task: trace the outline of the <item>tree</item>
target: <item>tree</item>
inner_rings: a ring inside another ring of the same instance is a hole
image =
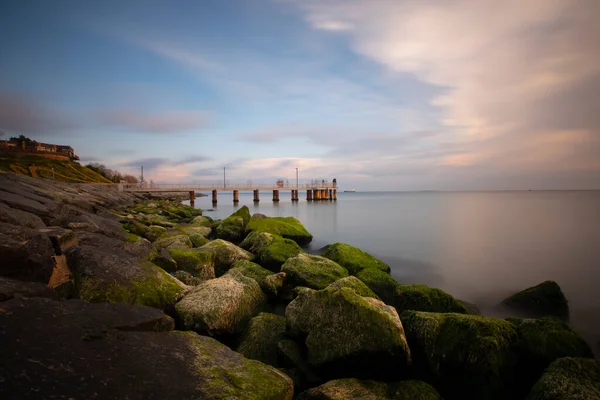
[[[18,137],[12,137],[8,140],[11,142],[15,142],[19,144],[17,145],[21,145],[24,143],[27,145],[29,145],[33,143],[33,140],[23,135],[19,135]]]
[[[138,179],[134,176],[130,175],[125,175],[121,178],[127,183],[138,183]]]

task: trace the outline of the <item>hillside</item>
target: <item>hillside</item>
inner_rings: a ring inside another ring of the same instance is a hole
[[[0,171],[10,171],[33,177],[40,177],[49,179],[53,179],[53,174],[52,169],[54,169],[54,179],[61,182],[82,183],[111,183],[109,180],[92,170],[72,161],[60,160],[40,156],[11,154],[0,154]]]

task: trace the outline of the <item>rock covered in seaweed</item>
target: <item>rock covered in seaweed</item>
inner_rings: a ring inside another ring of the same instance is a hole
[[[280,271],[282,265],[289,259],[303,253],[303,251],[297,243],[291,239],[283,238],[278,235],[272,235],[273,239],[271,243],[259,249],[256,253],[256,261],[262,266],[272,271],[276,272]]]
[[[372,268],[377,269],[389,274],[391,270],[390,266],[369,254],[358,248],[350,245],[338,242],[334,244],[327,246],[322,256],[330,259],[336,262],[346,269],[351,275],[354,275],[366,268]]]
[[[344,287],[352,289],[359,295],[365,297],[371,297],[380,300],[380,298],[365,284],[357,278],[353,276],[349,276],[338,280],[329,285],[328,287],[333,288],[340,288]]]
[[[201,251],[199,249],[175,248],[169,248],[168,252],[175,262],[177,266],[177,270],[182,270],[191,274],[202,281],[216,278],[215,274],[214,261],[215,257],[213,253]]]
[[[513,387],[514,368],[517,360],[515,352],[518,336],[514,326],[510,323],[501,319],[452,313],[437,313],[406,311],[400,316],[410,348],[416,373],[435,386],[444,398],[471,398],[494,399],[508,398]]]
[[[396,290],[399,285],[397,281],[388,274],[378,269],[368,268],[357,273],[356,277],[364,283],[388,305],[393,305]]]
[[[394,309],[373,298],[359,296],[354,290],[347,288],[329,288],[317,291],[305,287],[286,308],[286,325],[291,335],[305,339],[309,363],[317,367],[325,375],[332,377],[352,376],[366,378],[376,377],[382,379],[389,377],[398,377],[410,364],[411,356],[400,319]]]
[[[600,399],[600,362],[596,360],[584,358],[570,358],[568,357],[559,359],[553,362],[533,387],[528,395],[527,400],[593,400]]]
[[[432,386],[422,381],[410,380],[388,383],[369,380],[361,380],[353,378],[344,378],[346,379],[333,380],[304,392],[297,397],[298,400],[336,400],[357,399],[380,400],[441,400],[442,398]]]
[[[251,318],[259,312],[265,300],[264,294],[255,280],[239,274],[229,274],[215,279],[209,280],[193,288],[175,307],[177,313],[185,328],[213,335],[233,334],[241,332]]]
[[[199,251],[203,252],[212,253],[214,256],[215,272],[217,276],[220,276],[227,272],[235,262],[242,260],[247,260],[249,261],[253,259],[253,255],[234,244],[221,239],[216,239],[199,248]]]
[[[533,287],[528,288],[509,297],[502,301],[502,305],[521,313],[529,317],[536,317],[553,316],[565,320],[569,320],[569,309],[567,300],[559,285],[553,281],[545,281]]]
[[[407,310],[447,313],[455,313],[468,314],[467,310],[462,303],[449,294],[439,289],[430,287],[425,285],[415,284],[411,285],[399,285],[396,289],[394,295],[394,305],[399,314]]]
[[[261,313],[251,319],[241,337],[238,345],[236,351],[243,355],[247,358],[257,360],[276,367],[278,366],[278,360],[277,351],[278,343],[284,338],[285,328],[285,318],[277,315],[266,313]]]
[[[241,242],[245,236],[245,229],[250,219],[250,213],[247,206],[243,206],[228,217],[221,221],[216,230],[217,238],[229,241],[235,243]]]
[[[267,232],[257,232],[253,231],[248,234],[244,240],[240,243],[240,247],[255,254],[262,248],[272,243],[275,235]]]
[[[154,243],[157,249],[166,248],[192,248],[193,244],[190,239],[188,235],[176,229],[172,229],[165,232],[156,239]]]
[[[311,255],[305,253],[301,253],[295,257],[290,258],[281,266],[281,271],[286,273],[286,277],[287,283],[293,286],[299,286],[308,287],[314,289],[324,289],[330,284],[341,278],[348,276],[347,271],[335,262],[323,257]]]
[[[255,232],[265,232],[281,236],[293,240],[302,246],[306,245],[312,241],[312,236],[296,218],[290,217],[273,217],[261,218],[253,216],[246,227],[246,233]]]

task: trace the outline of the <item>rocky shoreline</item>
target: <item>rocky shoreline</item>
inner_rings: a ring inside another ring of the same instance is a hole
[[[61,183],[0,172],[0,398],[13,399],[71,398],[76,399],[441,399],[600,399],[600,365],[581,336],[569,324],[568,302],[556,282],[544,282],[505,299],[502,305],[522,317],[504,319],[480,316],[476,306],[460,301],[442,290],[422,285],[402,285],[390,276],[390,266],[355,247],[340,243],[331,244],[320,256],[305,253],[302,247],[313,238],[295,218],[270,218],[243,207],[226,219],[215,221],[177,200],[115,191],[102,186]]]

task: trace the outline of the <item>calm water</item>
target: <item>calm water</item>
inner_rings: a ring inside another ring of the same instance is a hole
[[[339,193],[337,202],[305,202],[305,193],[300,192],[300,202],[291,203],[288,192],[281,192],[282,201],[277,204],[270,201],[270,193],[265,191],[259,204],[254,206],[251,193],[240,193],[240,206],[247,205],[253,213],[258,212],[271,216],[295,216],[315,236],[308,251],[315,251],[328,243],[343,242],[359,247],[391,265],[393,276],[401,283],[421,283],[441,288],[458,298],[477,304],[485,314],[493,314],[491,307],[508,295],[546,280],[557,280],[569,299],[572,323],[587,339],[598,356],[600,349],[600,191],[469,192],[391,192]],[[205,209],[204,215],[217,219],[226,217],[234,211],[231,193],[219,192],[219,204],[213,209],[210,197],[197,197],[196,206]]]

